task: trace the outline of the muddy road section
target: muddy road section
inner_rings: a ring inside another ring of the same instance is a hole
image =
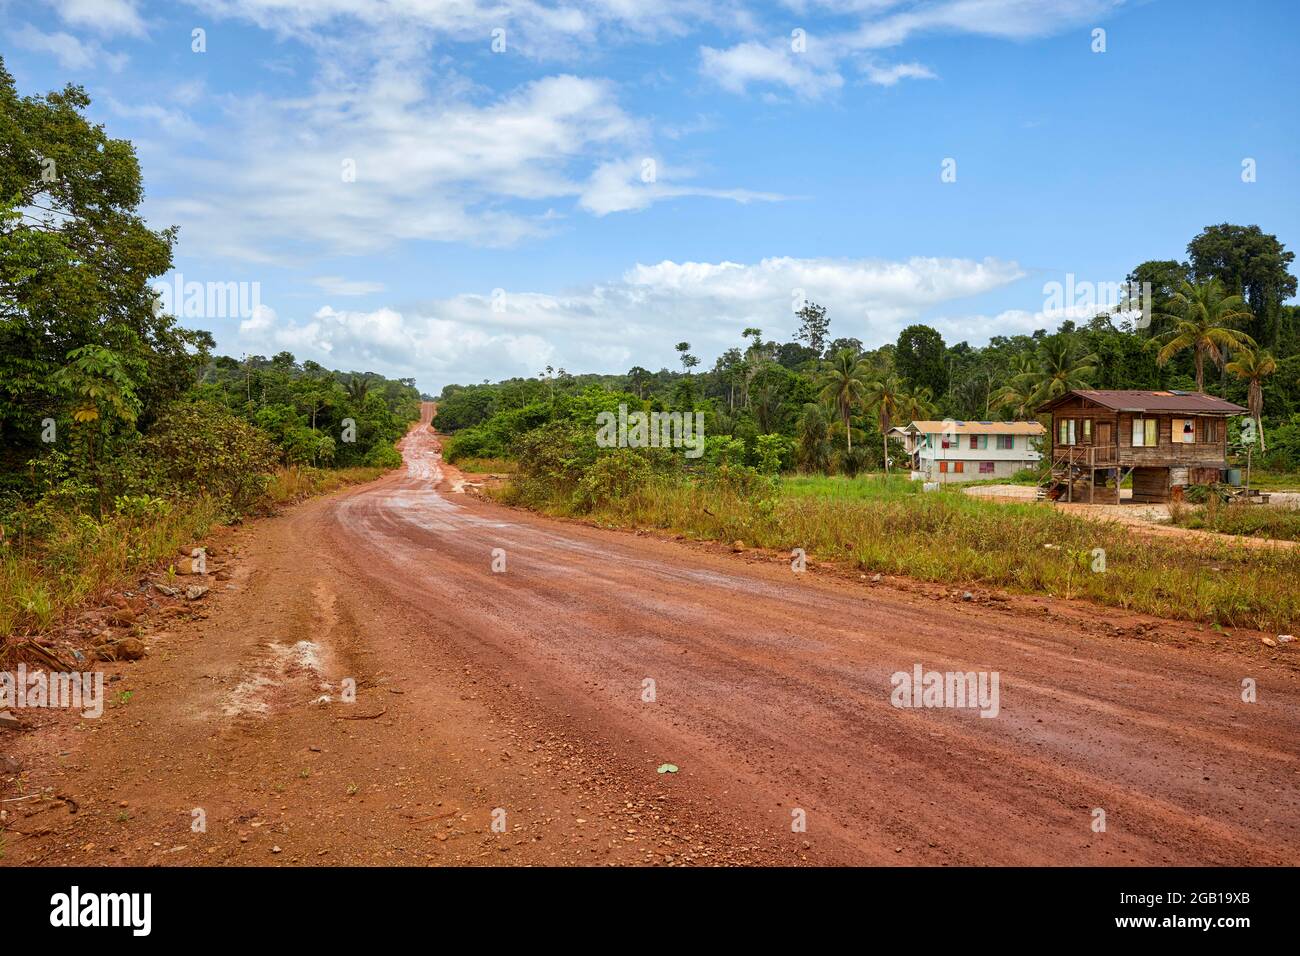
[[[1295,864],[1300,862],[1300,683],[1294,666],[1220,642],[1143,639],[1150,620],[1110,611],[948,599],[671,541],[566,523],[477,500],[444,474],[429,409],[402,444],[406,467],[378,482],[308,503],[228,536],[234,577],[213,591],[209,614],[152,641],[145,661],[113,666],[112,702],[100,720],[49,717],[37,730],[0,737],[21,772],[8,777],[3,864],[294,864]],[[997,716],[969,707],[897,707],[891,674],[921,670],[997,673]],[[1256,682],[1257,702],[1241,700],[1245,678]]]

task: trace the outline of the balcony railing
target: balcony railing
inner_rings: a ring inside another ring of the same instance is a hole
[[[1056,446],[1053,450],[1053,464],[1057,467],[1068,467],[1091,468],[1114,467],[1118,465],[1118,447],[1115,443],[1105,445],[1090,445]]]

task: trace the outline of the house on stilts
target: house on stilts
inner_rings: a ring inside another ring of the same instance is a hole
[[[1051,470],[1046,495],[1059,500],[1119,503],[1121,483],[1131,474],[1133,502],[1164,502],[1188,485],[1224,481],[1227,467],[1227,418],[1248,412],[1243,407],[1214,396],[1189,391],[1101,390],[1073,390],[1038,407],[1037,412],[1051,414]]]

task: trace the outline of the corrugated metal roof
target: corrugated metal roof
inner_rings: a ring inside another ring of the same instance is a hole
[[[1247,409],[1218,397],[1199,393],[1171,390],[1162,391],[1140,390],[1086,390],[1080,389],[1068,393],[1041,406],[1040,411],[1049,410],[1062,401],[1075,396],[1081,397],[1115,411],[1174,412],[1191,412],[1214,413],[1229,415],[1246,413]]]
[[[926,420],[912,421],[911,426],[924,433],[941,433],[945,431],[958,434],[1013,434],[1039,435],[1045,433],[1044,425],[1036,421],[991,422]]]

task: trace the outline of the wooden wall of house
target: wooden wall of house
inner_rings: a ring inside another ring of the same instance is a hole
[[[1153,467],[1138,467],[1133,470],[1132,477],[1132,501],[1137,502],[1161,502],[1167,500],[1170,494],[1170,472],[1169,468]]]
[[[1147,416],[1157,418],[1157,446],[1136,446],[1132,444],[1132,424],[1135,414],[1108,410],[1076,396],[1052,410],[1051,437],[1053,452],[1064,451],[1072,447],[1058,444],[1057,421],[1062,418],[1092,419],[1092,443],[1099,444],[1099,424],[1108,422],[1112,425],[1121,465],[1178,465],[1196,470],[1221,469],[1226,467],[1226,420],[1221,416],[1198,415],[1194,413],[1162,414]],[[1174,418],[1194,418],[1216,422],[1220,437],[1215,442],[1175,443],[1171,437]],[[1077,446],[1085,444],[1081,431],[1076,429]]]
[[[1226,421],[1217,417],[1199,416],[1189,413],[1140,416],[1130,413],[1120,413],[1118,426],[1120,461],[1127,465],[1160,465],[1205,468],[1226,468]],[[1175,443],[1172,437],[1173,420],[1191,417],[1213,421],[1220,434],[1219,440],[1213,442]],[[1158,445],[1152,446],[1132,446],[1132,422],[1135,417],[1156,417]]]

